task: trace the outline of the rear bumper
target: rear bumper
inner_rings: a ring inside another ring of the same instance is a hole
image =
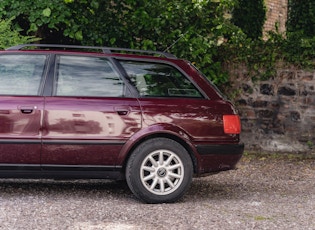
[[[238,143],[240,144],[230,144],[212,145],[196,145],[196,148],[199,154],[202,155],[213,155],[211,154],[220,155],[227,155],[225,154],[232,155],[230,154],[234,155],[243,154],[244,150],[244,144],[242,143]]]
[[[243,154],[244,150],[244,146],[243,142],[238,144],[231,144],[209,145],[196,145],[196,148],[199,154],[199,160],[197,170],[197,175],[200,176],[204,174],[235,169],[236,165],[241,158]]]

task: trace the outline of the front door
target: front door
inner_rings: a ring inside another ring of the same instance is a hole
[[[0,166],[6,166],[11,167],[16,164],[18,167],[25,166],[30,166],[35,164],[39,166],[40,162],[41,140],[41,121],[43,113],[44,99],[40,95],[42,86],[46,60],[46,55],[10,54],[2,54],[0,57]]]

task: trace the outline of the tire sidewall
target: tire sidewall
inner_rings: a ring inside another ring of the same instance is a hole
[[[192,161],[186,149],[181,145],[177,142],[170,139],[164,138],[156,138],[147,141],[138,146],[132,154],[127,164],[126,172],[126,176],[127,182],[132,192],[140,199],[148,203],[166,203],[173,202],[181,198],[188,189],[192,179],[193,170]],[[182,161],[184,173],[183,179],[181,183],[176,190],[169,194],[165,195],[159,195],[152,193],[146,189],[141,180],[141,166],[145,158],[150,154],[157,150],[168,150],[176,154],[178,158]]]

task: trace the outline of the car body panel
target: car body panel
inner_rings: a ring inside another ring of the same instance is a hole
[[[124,143],[136,132],[141,129],[141,116],[139,104],[137,100],[133,98],[126,98],[122,99],[114,98],[90,98],[68,97],[47,97],[45,101],[45,106],[43,122],[43,137],[42,164],[89,165],[114,165],[121,148]]]
[[[173,99],[153,99],[139,98],[143,114],[144,126],[149,126],[158,123],[167,123],[174,124],[187,132],[191,138],[191,142],[204,141],[211,143],[212,142],[220,142],[229,141],[230,137],[224,134],[222,126],[222,115],[225,111],[220,109],[224,106],[218,106],[219,102],[206,99],[183,99],[179,98]]]
[[[44,104],[44,97],[24,96],[0,96],[0,164],[40,164],[41,144],[41,122]]]

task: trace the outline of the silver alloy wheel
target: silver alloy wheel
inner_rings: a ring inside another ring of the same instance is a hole
[[[182,162],[179,156],[173,152],[168,150],[162,150],[162,149],[150,153],[143,161],[141,165],[140,172],[140,178],[142,183],[147,190],[152,193],[158,195],[167,195],[175,191],[181,184],[183,180],[184,176],[184,167]]]

